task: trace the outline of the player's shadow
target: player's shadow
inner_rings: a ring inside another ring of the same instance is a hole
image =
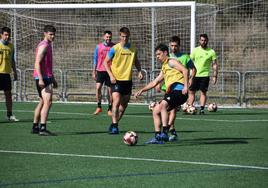
[[[249,140],[254,140],[261,139],[263,138],[237,138],[229,137],[231,138],[225,137],[223,138],[207,138],[189,139],[183,139],[179,142],[174,142],[174,146],[183,146],[200,145],[221,145],[232,144],[230,145],[239,144],[248,144],[249,142]],[[170,144],[169,146],[171,146]]]
[[[79,132],[79,131],[77,132],[56,132],[57,135],[60,136],[76,135],[88,135],[103,134],[107,134],[107,131],[87,131],[81,132],[83,131]]]

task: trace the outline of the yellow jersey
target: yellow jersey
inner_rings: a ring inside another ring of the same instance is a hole
[[[123,81],[131,81],[132,79],[132,67],[136,60],[137,51],[135,46],[128,44],[128,46],[122,47],[120,43],[118,43],[112,47],[109,53],[109,55],[113,54],[113,57],[111,65],[111,70],[116,80]]]
[[[8,43],[7,45],[3,44],[0,40],[0,73],[5,73],[10,74],[12,71],[12,65],[14,50],[14,48],[12,43]]]
[[[164,78],[164,82],[167,88],[167,90],[165,91],[169,92],[170,90],[170,86],[174,83],[179,83],[184,85],[184,77],[182,73],[176,69],[171,67],[170,68],[169,61],[171,59],[167,58],[167,60],[165,60],[162,64],[162,68],[161,68]]]

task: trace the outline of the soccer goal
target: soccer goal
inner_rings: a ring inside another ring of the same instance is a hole
[[[54,68],[60,70],[64,73],[72,74],[74,72],[68,69],[92,69],[92,64],[94,49],[97,43],[101,42],[104,29],[113,31],[113,42],[119,42],[118,32],[121,27],[125,26],[129,28],[131,33],[131,42],[137,46],[138,50],[138,57],[142,64],[142,68],[149,73],[154,70],[160,68],[155,62],[154,48],[157,44],[162,43],[168,44],[170,36],[177,35],[181,38],[181,51],[188,53],[194,48],[196,36],[196,23],[195,18],[196,4],[194,1],[188,2],[162,2],[140,3],[114,3],[60,4],[46,4],[50,1],[40,1],[39,4],[0,4],[0,17],[1,21],[0,26],[7,26],[11,28],[13,32],[12,41],[15,45],[16,51],[17,66],[22,72],[27,69],[32,69],[34,61],[36,44],[42,39],[43,27],[47,24],[51,24],[55,26],[57,30],[55,41],[53,45],[54,55]],[[76,71],[77,78],[70,76],[74,84],[79,84],[76,89],[90,87],[94,90],[93,86],[88,85],[92,81],[89,74],[85,75]],[[27,80],[32,78],[29,71],[29,75],[27,74],[22,78]],[[62,87],[70,87],[73,85],[65,85]],[[62,76],[64,80],[66,76]]]

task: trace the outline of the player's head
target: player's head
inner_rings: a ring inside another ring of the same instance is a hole
[[[120,42],[123,44],[127,44],[129,39],[130,33],[129,29],[126,27],[122,27],[119,32],[120,32]]]
[[[155,52],[156,58],[159,62],[163,62],[168,58],[169,54],[169,50],[167,45],[160,43],[162,44],[160,44],[155,48]]]
[[[104,33],[103,38],[105,43],[107,44],[111,43],[112,37],[112,32],[109,30],[108,30],[104,31]]]
[[[178,53],[179,52],[180,42],[180,38],[177,36],[172,36],[170,39],[169,45],[171,53]]]
[[[50,25],[45,25],[44,28],[44,33],[45,39],[49,42],[50,42],[54,41],[55,34],[56,32],[56,28],[54,26]]]
[[[205,34],[200,34],[199,39],[200,46],[203,48],[206,48],[208,43],[208,35],[204,33]]]
[[[3,27],[2,29],[1,27],[1,34],[0,32],[1,36],[1,40],[5,42],[8,42],[10,40],[11,30],[11,29],[7,27]]]

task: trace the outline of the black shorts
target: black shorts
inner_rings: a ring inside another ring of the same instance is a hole
[[[174,90],[170,92],[165,94],[163,101],[164,100],[168,103],[169,107],[168,105],[168,111],[169,111],[183,104],[187,101],[188,97],[187,93],[186,95],[182,94],[182,91],[180,90]]]
[[[208,89],[210,78],[208,77],[194,77],[193,80],[192,84],[189,88],[190,91],[196,91],[200,90],[204,92],[208,91]]]
[[[110,87],[111,85],[109,74],[105,71],[97,71],[97,73],[96,82],[99,83],[103,84],[103,82],[106,86]]]
[[[2,73],[0,73],[0,84],[1,82],[0,86],[0,90],[9,91],[11,91],[12,87],[11,86],[11,79],[10,74]]]
[[[113,92],[117,92],[121,94],[122,95],[131,95],[132,91],[132,81],[116,81],[116,84],[111,84],[112,93]]]
[[[40,98],[42,98],[42,97],[41,93],[42,89],[39,85],[39,79],[37,79],[36,82],[36,87]],[[45,86],[46,87],[52,84],[53,83],[51,78],[47,78],[49,79],[43,79]]]

